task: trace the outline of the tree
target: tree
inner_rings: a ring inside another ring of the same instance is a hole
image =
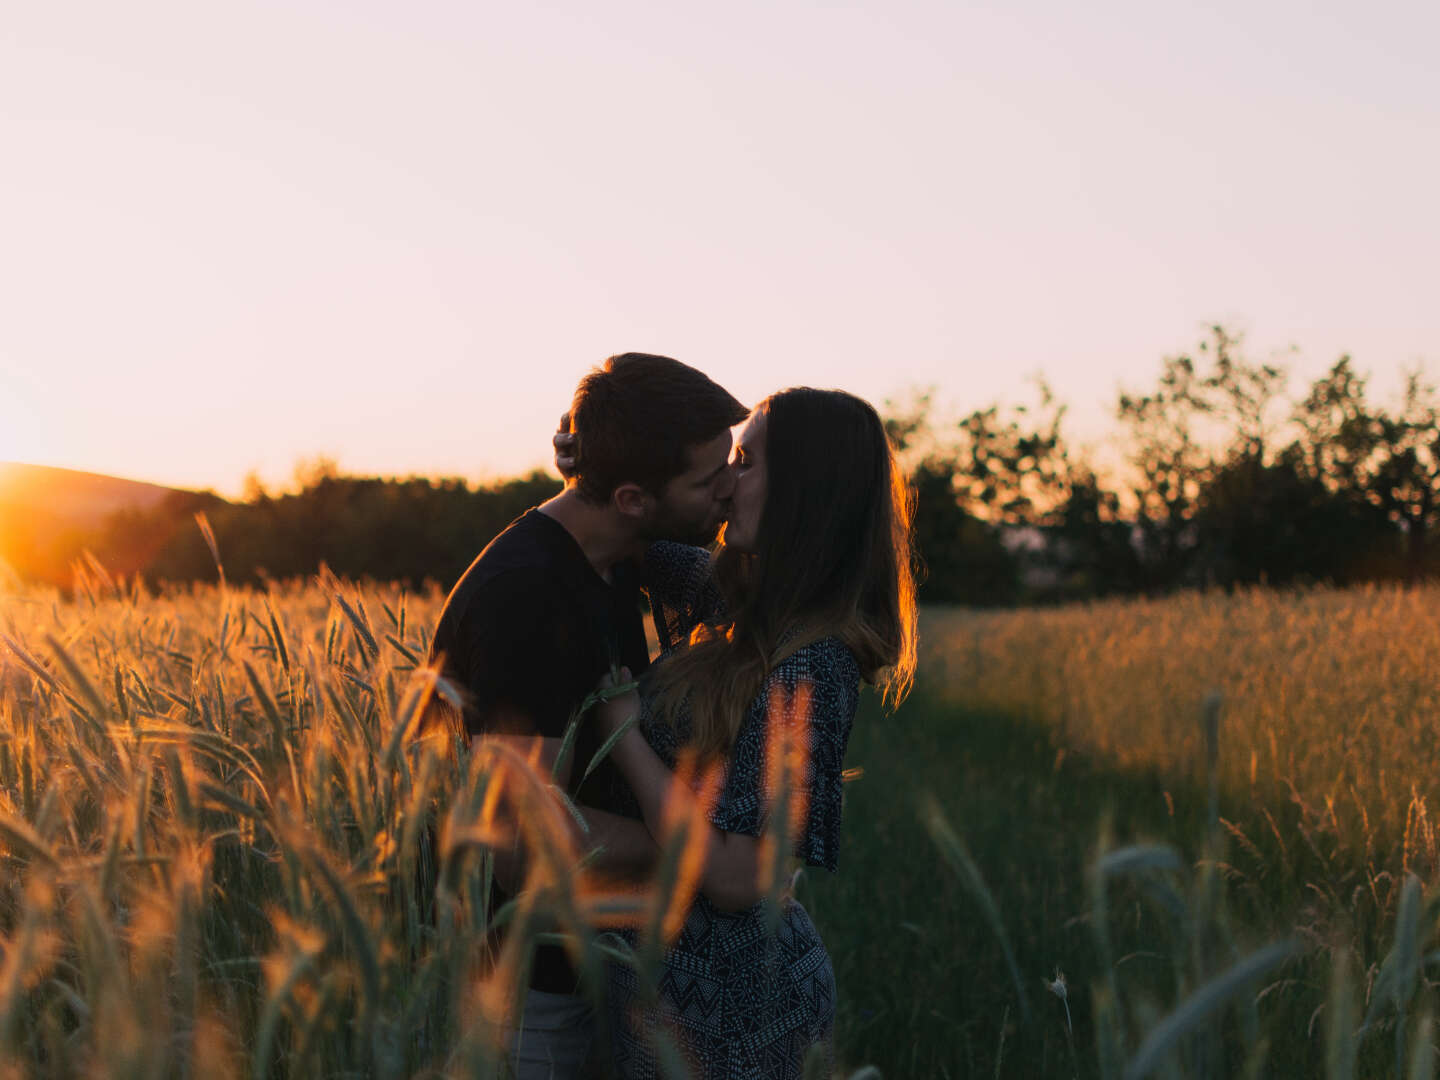
[[[959,439],[955,449],[960,496],[973,513],[993,523],[1010,526],[1034,526],[1048,523],[1067,495],[1071,469],[1068,449],[1061,431],[1066,410],[1043,379],[1036,379],[1040,405],[1033,411],[1022,403],[1003,415],[998,404],[974,411],[958,422]]]
[[[1193,358],[1184,355],[1164,358],[1158,387],[1153,393],[1137,396],[1121,393],[1115,415],[1128,430],[1131,463],[1138,476],[1131,489],[1136,505],[1136,522],[1142,549],[1141,559],[1150,587],[1173,585],[1183,576],[1188,553],[1196,539],[1189,527],[1211,459],[1199,442],[1196,430],[1198,418],[1210,412],[1210,405],[1201,392]]]
[[[1204,516],[1207,492],[1213,493],[1221,472],[1254,486],[1261,482],[1278,422],[1276,415],[1289,374],[1279,365],[1251,363],[1241,355],[1242,338],[1215,324],[1197,350],[1207,369],[1188,353],[1165,358],[1156,390],[1146,395],[1120,394],[1115,415],[1128,430],[1132,466],[1137,474],[1133,490],[1146,582],[1151,588],[1218,580],[1213,548],[1218,533],[1225,544],[1223,519],[1212,512]]]
[[[1202,581],[1227,586],[1242,584],[1283,584],[1327,581],[1344,585],[1373,576],[1379,568],[1375,559],[1392,529],[1382,514],[1363,500],[1329,488],[1301,468],[1296,454],[1282,452],[1276,461],[1266,464],[1252,457],[1237,457],[1218,465],[1202,487],[1195,524],[1197,533],[1196,570]]]
[[[920,598],[927,603],[958,603],[992,607],[1015,602],[1019,589],[1019,566],[1016,557],[1004,547],[994,526],[970,513],[957,497],[953,461],[943,458],[930,458],[918,464],[909,477],[916,493],[915,540],[924,568],[919,587]]]
[[[1062,431],[1066,410],[1043,380],[1037,380],[1038,403],[1004,408],[997,404],[974,410],[952,425],[934,423],[930,393],[916,394],[900,409],[888,403],[887,425],[918,494],[916,540],[930,571],[923,594],[929,600],[990,604],[1091,594],[1128,587],[1136,578],[1129,526],[1118,519],[1118,498],[1102,486],[1094,469],[1074,458]]]
[[[1400,411],[1395,417],[1383,413],[1378,416],[1382,451],[1370,483],[1372,501],[1404,529],[1406,537],[1405,577],[1413,585],[1425,574],[1430,556],[1430,539],[1440,521],[1440,430],[1437,426],[1436,390],[1416,372],[1409,373]]]
[[[1013,602],[1018,592],[1018,562],[1002,543],[994,526],[972,512],[970,500],[962,497],[961,463],[952,445],[948,444],[934,422],[932,392],[913,393],[903,405],[887,401],[885,426],[915,494],[914,539],[923,567],[918,590],[923,602],[992,605]]]
[[[1103,484],[1097,473],[1087,465],[1076,462],[1068,474],[1066,496],[1053,515],[1047,530],[1050,541],[1050,556],[1059,578],[1054,591],[1058,599],[1075,599],[1129,592],[1139,588],[1143,578],[1139,555],[1133,537],[1134,525],[1122,517],[1118,495]]]
[[[1408,582],[1416,582],[1429,568],[1433,535],[1440,522],[1440,408],[1435,388],[1417,371],[1408,372],[1398,412],[1391,412],[1369,403],[1366,378],[1356,372],[1349,356],[1342,356],[1324,377],[1316,381],[1294,415],[1301,432],[1295,453],[1310,475],[1331,491],[1368,502],[1404,534],[1404,551],[1400,571]]]

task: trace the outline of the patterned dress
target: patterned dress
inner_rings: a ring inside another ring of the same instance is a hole
[[[615,1067],[628,1080],[650,1080],[660,1075],[646,1032],[658,1025],[668,1031],[698,1076],[710,1080],[798,1078],[809,1047],[829,1044],[835,1008],[835,984],[830,960],[807,912],[795,901],[785,901],[777,931],[768,931],[763,902],[742,912],[724,912],[698,894],[680,935],[666,955],[659,988],[659,1008],[641,1016],[637,1005],[638,981],[633,970],[612,964],[609,991]],[[843,756],[858,702],[860,670],[849,649],[833,636],[805,645],[775,668],[748,710],[726,765],[722,789],[708,819],[722,831],[760,836],[769,800],[765,791],[767,708],[773,689],[790,695],[804,682],[809,688],[806,816],[794,841],[794,852],[808,863],[834,871],[838,856]],[[646,556],[646,580],[664,654],[682,647],[695,623],[719,615],[721,603],[706,550],[665,543],[652,545]],[[650,717],[642,684],[642,731],[658,755],[673,768],[684,733]]]

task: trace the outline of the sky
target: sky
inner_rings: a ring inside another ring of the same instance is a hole
[[[552,427],[580,376],[612,352],[661,351],[702,368],[748,403],[786,385],[841,386],[879,403],[928,385],[954,411],[1028,397],[1026,378],[1042,371],[1069,405],[1076,438],[1102,439],[1118,389],[1152,386],[1162,357],[1194,347],[1213,321],[1241,332],[1257,360],[1293,347],[1297,379],[1313,377],[1347,351],[1384,392],[1417,362],[1440,374],[1440,63],[1440,5],[1428,2],[911,2],[554,3],[129,0],[125,3],[52,1],[8,9],[0,43],[0,459],[64,466],[238,495],[248,472],[283,487],[298,460],[325,454],[349,472],[495,479],[547,462]]]

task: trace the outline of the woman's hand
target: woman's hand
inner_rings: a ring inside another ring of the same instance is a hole
[[[568,481],[574,474],[577,460],[576,437],[571,429],[571,415],[567,412],[561,416],[556,434],[551,438],[555,453],[555,467],[562,477]]]
[[[596,705],[595,712],[602,731],[608,736],[618,730],[633,716],[637,716],[640,708],[640,699],[637,691],[633,688],[625,692],[601,701]],[[600,680],[599,689],[606,690],[632,682],[632,677],[628,668],[622,667],[618,673],[618,681],[614,672],[607,672]]]

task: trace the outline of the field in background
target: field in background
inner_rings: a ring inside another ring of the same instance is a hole
[[[1338,1059],[1342,1075],[1387,1075],[1417,1045],[1432,1060],[1423,951],[1437,918],[1405,871],[1432,882],[1437,848],[1427,809],[1440,778],[1436,738],[1440,590],[1208,595],[1009,613],[927,612],[918,692],[891,717],[868,698],[851,743],[840,873],[807,877],[799,891],[826,939],[840,983],[839,1048],[844,1070],[873,1062],[887,1077],[1121,1075],[1176,1012],[1195,1021],[1161,1047],[1184,1076],[1229,1076],[1266,1061],[1269,1075],[1317,1075]],[[266,594],[205,588],[151,598],[94,581],[70,603],[41,591],[0,596],[0,703],[0,1061],[28,1070],[141,1076],[345,1072],[400,1076],[490,1069],[476,1010],[503,985],[469,970],[489,916],[480,846],[498,834],[483,797],[506,763],[418,757],[402,747],[425,681],[413,672],[441,599],[380,587],[278,587]],[[625,905],[596,882],[555,873],[536,882],[552,913],[512,912],[529,933],[579,928],[582,913]],[[1193,1005],[1208,980],[1294,933],[1294,950],[1257,967],[1203,1016]],[[428,860],[441,863],[443,919],[464,932],[437,939],[411,885]],[[1213,770],[1201,719],[1210,694],[1219,692],[1218,752]],[[656,926],[670,897],[648,898],[633,913]],[[1373,1003],[1377,1011],[1348,1072],[1354,1029]],[[579,942],[593,961],[604,943]]]
[[[1331,825],[1361,824],[1388,834],[1404,828],[1413,795],[1422,805],[1440,786],[1440,587],[1367,589],[1183,594],[1162,600],[1125,600],[1054,609],[991,613],[931,612],[926,628],[927,681],[934,691],[973,710],[1002,713],[1043,724],[1067,750],[1090,753],[1121,767],[1154,770],[1168,777],[1202,776],[1203,738],[1197,718],[1206,696],[1218,692],[1223,706],[1221,780],[1235,794],[1283,787]]]
[[[1156,903],[1157,884],[1168,883],[1195,911],[1213,869],[1234,956],[1295,933],[1300,954],[1257,984],[1271,1076],[1322,1075],[1326,1058],[1326,1004],[1336,960],[1345,963],[1360,1012],[1386,995],[1374,988],[1392,940],[1406,870],[1433,886],[1437,871],[1435,830],[1427,809],[1440,791],[1440,589],[1217,593],[999,613],[933,609],[923,615],[921,679],[915,695],[893,716],[868,703],[846,760],[865,774],[848,787],[842,865],[834,879],[814,878],[803,895],[831,944],[841,982],[841,1027],[851,1059],[885,1061],[892,1076],[991,1076],[1048,1076],[1097,1074],[1091,989],[1107,982],[1092,922],[1092,870],[1103,845],[1169,844],[1185,868],[1122,885],[1110,909],[1124,997],[1157,1020],[1197,978],[1174,958],[1195,946]],[[934,792],[993,893],[1037,1015],[1034,1026],[1020,1027],[1012,979],[982,907],[943,862],[923,825],[919,792]],[[1395,1075],[1395,1024],[1381,1012],[1359,1049],[1359,1075]],[[1203,719],[1207,699],[1218,694],[1218,837],[1207,859],[1209,777]],[[1065,973],[1080,1064],[1072,1067],[1062,1002],[1044,984]],[[1431,1004],[1428,989],[1406,1003],[1411,1021]],[[1432,924],[1420,919],[1418,948],[1426,945]]]

